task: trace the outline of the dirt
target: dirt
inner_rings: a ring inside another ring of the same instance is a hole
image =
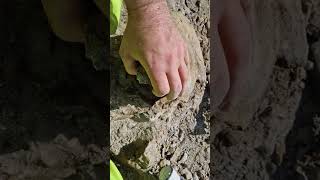
[[[111,109],[119,115],[124,105],[126,114],[132,110],[132,114],[125,118],[119,116],[111,121],[111,126],[122,133],[110,132],[120,137],[119,141],[113,141],[112,156],[126,176],[138,179],[143,176],[151,179],[155,177],[161,167],[171,164],[185,179],[240,179],[319,179],[319,97],[318,97],[320,74],[317,44],[320,40],[319,2],[311,0],[291,1],[293,0],[247,1],[248,10],[247,14],[253,33],[254,45],[251,78],[243,87],[247,89],[242,96],[243,101],[228,112],[219,112],[209,121],[209,95],[206,87],[209,73],[209,0],[182,0],[180,1],[168,1],[172,11],[178,11],[189,20],[195,31],[203,61],[202,68],[204,76],[196,84],[186,104],[182,99],[169,103],[162,99],[150,98],[148,86],[137,85],[134,77],[116,75],[114,80],[122,78],[128,79],[137,93],[130,97],[142,102],[130,106],[124,101],[114,99]],[[80,44],[64,42],[55,37],[51,31],[39,1],[32,0],[27,2],[17,1],[0,1],[0,49],[0,179],[103,179],[108,173],[106,165],[108,144],[106,139],[108,135],[105,110],[108,100],[109,89],[106,71],[97,72],[86,57],[85,48]],[[153,107],[161,112],[156,120],[150,120],[149,111]]]
[[[158,118],[158,125],[166,125],[162,129],[164,133],[162,142],[151,141],[151,139],[137,139],[124,146],[119,152],[112,155],[115,162],[121,162],[119,166],[121,170],[127,169],[123,175],[138,178],[142,176],[153,178],[162,166],[170,164],[183,176],[189,179],[207,179],[209,175],[209,139],[208,121],[209,97],[206,89],[206,74],[209,74],[209,43],[208,39],[209,17],[209,1],[193,1],[169,2],[171,10],[179,11],[184,16],[188,18],[193,28],[187,27],[191,31],[195,30],[191,36],[191,42],[197,42],[193,46],[196,50],[194,59],[199,60],[193,68],[198,68],[200,77],[194,76],[193,81],[193,86],[185,97],[191,101],[182,103],[182,99],[168,104],[162,99],[150,97],[150,86],[138,84],[135,78],[125,75],[121,63],[109,64],[119,70],[108,69],[101,71],[96,71],[95,67],[99,69],[106,65],[94,60],[104,51],[86,51],[105,44],[95,44],[94,38],[90,36],[86,45],[65,42],[57,38],[51,31],[40,2],[34,0],[27,3],[19,1],[1,2],[0,7],[0,22],[1,26],[0,35],[0,103],[1,107],[0,130],[0,179],[104,179],[108,174],[107,166],[108,152],[108,126],[105,109],[108,103],[109,87],[123,87],[128,84],[113,84],[114,82],[129,83],[130,89],[121,89],[129,92],[133,88],[137,93],[123,101],[112,94],[119,91],[111,91],[111,113],[117,110],[122,106],[130,107],[128,103],[138,102],[135,106],[140,108],[136,120],[126,125],[130,126],[136,123],[147,127],[141,132],[148,134],[149,127],[144,113],[146,108],[150,108],[164,110]],[[135,159],[144,152],[148,144],[157,146],[154,152],[148,149],[146,157],[151,159]],[[94,17],[99,12],[93,3],[89,3],[90,11]],[[116,129],[115,123],[121,122],[121,118],[110,124]],[[88,58],[93,58],[94,67]],[[114,81],[107,81],[115,75]],[[128,159],[134,163],[123,162]],[[172,117],[167,119],[166,112]],[[131,148],[137,149],[134,153]]]
[[[115,52],[114,61],[111,62],[111,69],[119,69],[121,70],[110,74],[112,75],[111,85],[111,114],[110,118],[111,126],[111,145],[110,149],[114,160],[117,160],[119,166],[126,178],[141,179],[145,178],[150,179],[155,178],[161,168],[167,165],[173,166],[178,172],[181,175],[187,179],[208,179],[209,175],[209,132],[208,128],[209,110],[209,97],[206,91],[208,68],[208,56],[204,59],[204,55],[208,55],[208,43],[207,32],[196,28],[200,25],[204,28],[208,22],[210,12],[206,9],[206,14],[202,14],[201,8],[208,8],[209,1],[197,1],[185,3],[173,1],[169,3],[173,19],[188,45],[188,50],[191,61],[189,68],[190,75],[190,80],[188,90],[183,96],[174,101],[169,101],[165,98],[158,99],[152,98],[152,94],[145,94],[150,91],[150,87],[139,85],[138,81],[133,77],[126,75],[123,68],[121,68],[121,61]],[[122,22],[117,34],[122,34],[126,21],[126,13],[124,10]],[[114,40],[116,44],[122,37],[116,36]],[[119,48],[111,47],[117,52]],[[193,13],[189,8],[195,8]],[[200,16],[200,20],[195,18]]]
[[[96,72],[91,62],[85,58],[84,47],[80,44],[64,42],[54,36],[50,29],[40,1],[30,1],[26,2],[18,1],[2,1],[0,7],[0,22],[1,26],[0,33],[0,108],[0,179],[101,179],[107,175],[106,161],[107,157],[106,150],[107,142],[105,138],[108,129],[105,117],[105,112],[107,96],[107,71]]]
[[[294,125],[289,134],[286,140],[286,146],[287,152],[284,157],[284,161],[282,164],[273,176],[273,179],[287,179],[316,180],[320,178],[320,158],[320,147],[319,143],[320,139],[319,132],[320,128],[319,124],[320,104],[320,99],[318,94],[319,90],[320,72],[319,66],[320,62],[320,49],[319,45],[320,41],[320,25],[319,23],[320,3],[313,1],[302,1],[303,9],[306,16],[307,24],[306,30],[307,30],[308,45],[309,51],[308,57],[310,61],[308,67],[307,79],[305,83],[305,87],[299,109],[296,114],[296,119]]]
[[[319,123],[320,105],[315,91],[314,90],[313,84],[317,84],[309,79],[306,83],[306,87],[303,93],[303,97],[300,105],[294,125],[286,139],[286,146],[287,152],[283,158],[283,162],[272,177],[274,179],[287,179],[316,180],[320,178],[319,173],[320,172],[319,165],[320,161],[319,157],[320,153],[319,138],[319,132],[320,128]],[[312,71],[310,71],[309,74],[311,76]]]
[[[247,9],[246,14],[249,20],[254,42],[253,51],[253,59],[250,65],[251,73],[250,79],[242,86],[245,90],[240,103],[228,111],[221,111],[216,113],[211,122],[211,179],[304,179],[319,179],[319,147],[318,124],[319,102],[317,85],[320,80],[316,68],[317,61],[314,55],[315,44],[319,39],[319,2],[304,0],[298,1],[282,0],[260,2],[262,1],[243,1]]]

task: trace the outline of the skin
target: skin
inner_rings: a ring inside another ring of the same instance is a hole
[[[216,41],[213,48],[217,50],[213,52],[213,67],[216,67],[212,74],[212,82],[210,88],[210,92],[214,102],[211,105],[211,111],[213,112],[218,108],[226,110],[239,103],[239,99],[244,88],[243,86],[248,79],[248,72],[251,59],[252,43],[249,24],[244,11],[249,7],[245,7],[240,0],[227,0],[223,1],[221,0],[216,3],[216,12],[213,36]]]
[[[128,23],[125,31],[120,49],[120,53],[127,72],[132,75],[136,75],[137,71],[137,61],[145,68],[153,87],[153,93],[157,96],[161,97],[166,95],[170,99],[175,99],[180,95],[186,85],[188,78],[187,65],[188,57],[185,43],[171,19],[167,5],[165,0],[134,0],[136,1],[129,0],[125,1],[128,8]]]
[[[41,0],[42,3],[49,22],[53,31],[56,35],[58,37],[63,40],[71,42],[79,42],[83,43],[85,40],[85,28],[86,14],[83,1],[81,0]]]
[[[165,0],[126,0],[129,17],[127,27],[125,31],[120,51],[125,68],[128,73],[134,75],[137,73],[137,61],[145,68],[152,83],[153,89],[153,93],[157,96],[166,96],[170,99],[175,99],[183,90],[188,79],[187,65],[188,61],[188,56],[184,42],[170,18],[168,8]],[[217,0],[215,4],[215,8],[213,35],[213,61],[211,61],[213,69],[211,81],[210,90],[212,100],[211,107],[212,112],[218,108],[223,109],[227,109],[238,102],[242,92],[244,82],[248,80],[248,73],[251,57],[251,42],[249,25],[245,13],[249,7],[239,0]],[[66,41],[79,42],[84,42],[85,7],[82,0],[42,0],[43,5],[53,30],[57,36]],[[105,13],[105,7],[102,0],[95,0],[98,7]]]
[[[177,98],[183,91],[188,79],[188,72],[187,68],[188,56],[185,43],[175,26],[170,17],[169,11],[165,0],[125,0],[128,11],[128,23],[125,31],[120,49],[120,54],[127,73],[133,75],[137,75],[137,66],[139,62],[146,70],[152,85],[154,95],[161,97],[165,96],[171,100]],[[42,0],[43,5],[51,26],[55,34],[60,38],[67,41],[84,43],[85,33],[85,6],[82,0]],[[102,0],[95,0],[98,7],[104,12],[106,7],[103,5]]]

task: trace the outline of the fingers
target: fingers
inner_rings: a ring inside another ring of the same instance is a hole
[[[184,92],[186,87],[187,87],[188,77],[188,72],[187,65],[184,63],[182,63],[179,68],[180,69],[178,69],[181,82],[182,86],[182,92],[181,90],[182,94]]]
[[[164,72],[154,71],[150,73],[149,77],[152,84],[153,90],[153,94],[158,97],[162,97],[166,95],[170,92],[170,88],[166,73]]]
[[[120,55],[126,70],[128,74],[133,75],[137,75],[137,67],[138,61],[145,70],[150,80],[153,89],[152,91],[155,96],[160,97],[168,96],[166,97],[170,100],[176,99],[184,90],[187,85],[188,77],[188,71],[189,57],[186,51],[185,46],[180,44],[175,50],[169,50],[169,52],[154,53],[154,52],[142,54],[136,53],[132,57],[132,51],[130,55],[130,53],[126,52],[127,48],[124,48],[123,43],[123,41],[120,50]]]
[[[226,102],[226,98],[228,94],[230,86],[230,79],[228,66],[224,52],[224,50],[217,29],[215,29],[213,33],[213,37],[217,40],[213,43],[213,47],[216,51],[213,51],[213,58],[214,60],[210,62],[210,66],[213,67],[219,67],[212,71],[211,70],[210,83],[210,94],[212,101],[212,103],[210,103],[210,107],[212,111],[212,112],[220,107],[223,102]]]
[[[180,65],[179,70],[178,68],[179,73],[182,86],[182,89],[181,94],[186,91],[184,90],[187,88],[189,76],[188,72],[188,68],[190,65],[190,59],[189,54],[187,48],[187,46],[183,46],[185,47],[184,50],[184,55],[181,57],[184,57],[183,60]]]
[[[180,55],[180,60],[176,61],[164,69],[156,65],[151,68],[150,69],[149,76],[152,83],[153,88],[153,92],[156,96],[161,97],[165,96],[166,95],[169,100],[173,100],[177,98],[178,96],[182,94],[187,86],[188,78],[188,72],[187,63],[189,63],[189,59],[188,54],[186,54],[182,52],[182,53],[177,56],[179,57]],[[147,65],[142,65],[147,68],[148,70],[148,65],[146,64]],[[174,60],[170,61],[168,62],[174,62]]]
[[[187,87],[188,75],[188,70],[187,66],[185,62],[188,57],[182,56],[179,57],[186,57],[184,58],[178,58],[182,60],[175,61],[178,63],[173,63],[170,65],[166,66],[164,66],[168,68],[163,68],[163,66],[157,64],[152,66],[153,67],[148,66],[148,64],[142,64],[142,65],[146,70],[147,72],[153,87],[153,94],[159,97],[162,97],[166,95],[169,100],[173,100],[183,93],[185,87]],[[158,63],[162,61],[158,59]],[[162,62],[164,62],[163,59]]]
[[[167,72],[158,66],[159,67],[154,67],[152,68],[145,63],[141,63],[141,64],[144,68],[146,71],[151,82],[151,84],[153,88],[153,94],[158,97],[162,97],[166,95],[168,95],[168,99],[172,100],[177,98],[181,93],[183,88],[187,83],[188,76],[187,67],[184,60],[183,60],[181,64],[176,68],[169,68],[172,69],[168,72]],[[134,59],[130,56],[123,53],[120,53],[120,55],[127,73],[131,75],[136,75],[137,73],[137,67],[136,60]],[[178,65],[174,65],[175,67]],[[146,61],[141,61],[144,62]]]
[[[121,58],[123,62],[126,72],[131,75],[136,75],[137,73],[136,59],[135,61],[131,56],[126,54],[120,53]]]
[[[168,99],[171,100],[176,99],[180,94],[182,89],[182,85],[180,77],[178,70],[172,70],[171,72],[167,73],[167,75],[170,87],[170,93],[168,95]]]

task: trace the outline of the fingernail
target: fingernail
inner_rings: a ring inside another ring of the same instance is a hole
[[[163,94],[162,96],[157,93],[153,90],[152,89],[152,93],[157,97],[163,97]]]
[[[170,100],[174,100],[179,96],[173,93],[169,93],[167,96],[167,99]]]

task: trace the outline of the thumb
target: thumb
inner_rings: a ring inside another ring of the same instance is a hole
[[[137,69],[136,60],[131,57],[130,55],[126,54],[120,54],[121,58],[125,68],[126,72],[131,75],[136,75],[137,73]]]

